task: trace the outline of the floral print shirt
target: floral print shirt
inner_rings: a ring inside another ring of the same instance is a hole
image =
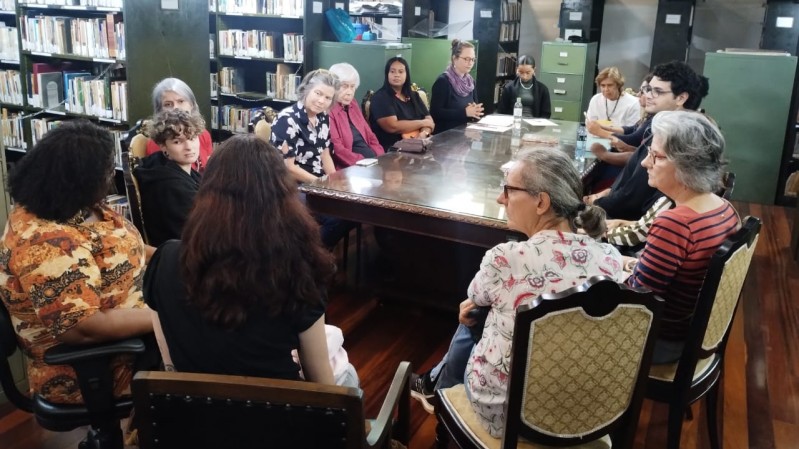
[[[324,173],[322,163],[322,153],[331,147],[329,120],[327,113],[316,115],[317,120],[316,127],[311,124],[303,103],[299,101],[292,106],[286,108],[280,112],[272,125],[271,143],[280,150],[285,142],[289,151],[284,154],[284,158],[295,158],[295,164],[314,176],[321,177]]]
[[[622,259],[620,253],[611,245],[598,242],[589,236],[548,230],[536,233],[528,241],[503,243],[489,250],[484,257],[479,270],[468,288],[468,297],[479,306],[491,306],[482,336],[473,351],[466,368],[466,386],[473,407],[483,425],[492,436],[499,438],[504,430],[504,403],[506,398],[516,309],[522,304],[529,303],[543,293],[556,293],[581,284],[592,276],[601,275],[609,276],[618,282],[622,280]]]
[[[142,295],[143,268],[145,260],[143,240],[134,226],[107,207],[97,209],[100,219],[75,225],[40,219],[19,205],[11,211],[0,246],[0,297],[8,311],[27,360],[27,370],[31,391],[54,403],[83,403],[74,371],[67,365],[48,365],[43,362],[44,351],[59,343],[56,339],[81,321],[104,309],[146,307]],[[130,358],[120,357],[114,363],[115,394],[119,395],[127,393],[132,373]]]

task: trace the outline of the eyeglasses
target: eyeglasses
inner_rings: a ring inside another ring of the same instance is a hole
[[[505,199],[508,200],[509,195],[509,191],[517,191],[526,192],[532,195],[533,194],[526,189],[525,188],[508,185],[506,181],[502,181],[501,186],[503,189],[503,194]]]
[[[472,63],[476,62],[476,58],[466,57],[458,57],[468,63]]]
[[[649,149],[648,152],[648,158],[649,156],[652,160],[654,165],[655,164],[660,160],[668,160],[668,157],[664,155],[659,155],[652,151],[654,150]]]
[[[648,85],[641,88],[641,92],[645,93],[646,94],[651,94],[652,98],[656,98],[663,94],[673,92],[670,90],[662,90],[658,88],[654,88]]]

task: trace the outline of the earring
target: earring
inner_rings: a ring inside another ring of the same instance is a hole
[[[163,154],[166,159],[169,159],[169,156],[167,151],[162,151]]]

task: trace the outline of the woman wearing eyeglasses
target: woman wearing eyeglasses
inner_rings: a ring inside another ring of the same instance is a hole
[[[626,259],[626,267],[632,267],[632,273],[628,281],[629,285],[650,289],[665,299],[664,314],[653,355],[653,363],[670,363],[679,359],[711,256],[727,237],[733,234],[740,226],[738,215],[730,203],[715,194],[722,182],[725,163],[723,156],[725,141],[717,127],[702,114],[688,111],[662,111],[652,121],[653,137],[648,156],[640,163],[647,171],[649,184],[673,200],[675,207],[662,212],[657,216],[649,229],[644,250],[639,260]]]
[[[537,80],[535,76],[535,70],[536,64],[534,58],[528,55],[520,55],[517,61],[516,79],[505,84],[502,91],[497,109],[498,114],[512,114],[514,105],[517,98],[521,98],[524,117],[551,118],[551,105],[549,91],[546,85]]]
[[[432,88],[430,109],[431,115],[436,123],[436,132],[439,133],[467,123],[470,119],[479,120],[483,115],[483,105],[478,100],[475,89],[475,82],[470,73],[476,61],[474,45],[469,42],[454,39],[451,44],[451,63],[444,72],[437,78]]]
[[[580,284],[591,276],[606,275],[618,281],[622,280],[622,257],[614,247],[594,240],[605,230],[605,212],[597,207],[584,205],[581,200],[582,186],[580,177],[568,156],[558,149],[539,148],[521,151],[506,177],[505,183],[497,201],[505,207],[508,228],[524,233],[528,237],[527,241],[502,243],[488,251],[467,291],[468,298],[461,303],[459,317],[460,325],[443,360],[429,372],[412,378],[412,396],[422,402],[426,410],[432,413],[433,407],[428,401],[433,395],[433,390],[464,383],[471,403],[481,423],[492,436],[499,438],[504,429],[504,404],[507,392],[510,358],[516,308],[533,300],[541,294],[561,291]],[[474,344],[469,327],[478,323],[467,315],[477,307],[490,307],[478,344]],[[588,235],[575,233],[578,227],[585,229]]]

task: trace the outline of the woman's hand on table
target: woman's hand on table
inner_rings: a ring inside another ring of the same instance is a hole
[[[482,103],[470,103],[465,107],[466,112],[466,116],[471,118],[480,119],[484,114],[484,109]]]

